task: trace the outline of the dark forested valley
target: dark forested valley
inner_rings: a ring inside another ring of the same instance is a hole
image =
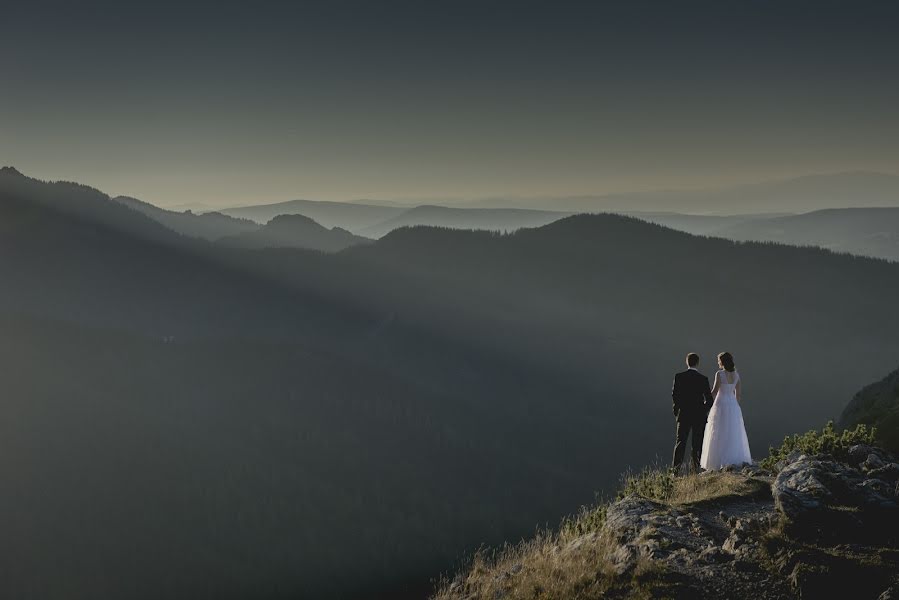
[[[6,410],[0,426],[2,590],[7,597],[78,598],[272,598],[372,596],[372,590],[427,589],[429,576],[452,565],[480,543],[514,539],[615,487],[623,454],[636,464],[668,459],[671,438],[670,379],[688,351],[698,351],[709,374],[716,351],[731,350],[745,378],[744,411],[754,454],[784,436],[837,416],[857,389],[895,369],[899,348],[899,264],[807,248],[702,237],[615,215],[576,215],[510,234],[425,227],[400,228],[377,240],[333,252],[213,242],[163,225],[143,212],[81,184],[40,182],[5,168],[0,173],[0,393]],[[233,236],[259,230],[240,220]]]

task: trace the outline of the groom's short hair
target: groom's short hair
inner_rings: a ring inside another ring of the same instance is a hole
[[[694,367],[699,364],[700,358],[698,354],[692,352],[687,355],[686,360],[689,367]]]

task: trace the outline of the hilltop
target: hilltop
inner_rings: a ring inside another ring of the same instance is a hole
[[[848,597],[889,599],[899,593],[899,462],[896,456],[871,445],[873,433],[863,427],[837,434],[829,424],[822,432],[789,439],[763,463],[680,477],[658,470],[627,476],[616,500],[590,507],[563,522],[560,528],[491,554],[483,551],[475,555],[469,568],[450,579],[444,579],[433,600],[505,600],[640,598],[759,600]]]
[[[220,238],[217,242],[226,246],[244,248],[301,248],[329,252],[336,252],[356,245],[370,243],[370,239],[356,235],[338,227],[328,229],[310,218],[300,214],[286,214],[277,216],[258,229]]]
[[[465,208],[421,205],[413,208],[383,222],[362,229],[359,233],[368,237],[379,238],[398,228],[423,225],[459,229],[477,229],[501,231],[511,231],[528,227],[539,227],[570,215],[569,213],[541,210],[514,209]]]
[[[259,223],[266,223],[277,216],[289,214],[299,214],[309,217],[327,228],[338,227],[354,232],[387,220],[403,212],[406,208],[376,204],[306,200],[300,199],[277,203],[227,208],[220,212],[233,217],[250,219]]]

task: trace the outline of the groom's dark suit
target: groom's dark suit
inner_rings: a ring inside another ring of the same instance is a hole
[[[698,472],[704,432],[708,414],[713,402],[710,385],[708,378],[693,368],[675,375],[672,391],[673,409],[677,421],[676,438],[676,444],[674,449],[673,468],[679,469],[683,461],[686,448],[687,439],[692,431],[691,456],[693,468]]]

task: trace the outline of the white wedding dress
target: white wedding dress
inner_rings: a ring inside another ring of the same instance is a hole
[[[732,374],[722,370],[718,372],[719,388],[705,427],[700,463],[701,467],[708,470],[721,468],[728,465],[739,465],[752,462],[745,426],[740,405],[737,400],[735,388],[741,377],[735,370]],[[728,383],[728,375],[732,377],[732,382]]]

